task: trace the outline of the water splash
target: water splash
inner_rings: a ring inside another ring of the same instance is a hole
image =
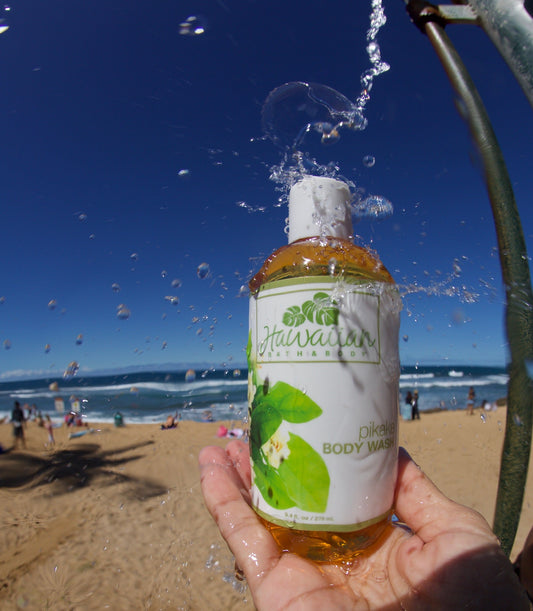
[[[237,206],[244,209],[249,213],[254,213],[258,212],[262,213],[266,211],[266,206],[254,206],[249,204],[244,201],[239,201],[238,203],[237,201]]]
[[[382,219],[393,214],[393,206],[391,202],[383,196],[377,195],[369,195],[368,197],[352,203],[352,211],[356,219],[367,218]]]
[[[438,282],[433,282],[429,285],[422,284],[417,281],[408,283],[397,283],[402,297],[410,295],[421,294],[428,296],[447,297],[452,297],[457,298],[463,303],[471,304],[479,302],[480,294],[460,281],[462,271],[456,259],[452,262],[452,271],[446,275]],[[462,324],[469,321],[459,311],[455,311],[452,315],[452,323],[457,324]]]
[[[363,131],[367,125],[364,110],[370,98],[370,93],[375,78],[391,67],[382,60],[377,38],[379,30],[387,22],[381,0],[371,0],[370,26],[366,34],[366,48],[371,67],[363,72],[360,78],[361,91],[355,103],[341,93],[323,84],[303,82],[289,82],[275,89],[268,95],[262,110],[262,126],[266,137],[282,150],[282,159],[280,164],[271,168],[270,179],[277,183],[282,195],[279,202],[285,203],[291,187],[306,174],[344,179],[339,173],[340,169],[333,161],[323,164],[313,158],[305,148],[309,141],[318,139],[322,145],[334,144],[340,139],[342,131]],[[371,167],[376,161],[372,156],[365,156],[367,167]],[[352,182],[344,178],[350,188],[356,190]]]
[[[321,84],[301,82],[289,82],[275,89],[268,95],[262,110],[262,124],[264,132],[273,143],[283,149],[299,150],[303,144],[307,133],[315,133],[320,135],[322,143],[332,143],[340,138],[339,132],[340,128],[361,129],[366,128],[366,121],[357,108],[348,98],[331,88]]]

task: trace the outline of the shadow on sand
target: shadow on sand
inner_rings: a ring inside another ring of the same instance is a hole
[[[126,453],[138,450],[154,443],[150,441],[103,452],[98,444],[80,444],[74,449],[59,450],[48,456],[44,457],[18,452],[11,452],[0,455],[0,488],[26,488],[31,489],[41,486],[52,485],[55,494],[62,494],[86,487],[98,480],[99,485],[109,486],[119,483],[127,483],[131,485],[129,493],[140,500],[160,495],[166,492],[167,488],[156,482],[117,472],[116,469],[132,461],[142,458],[143,454],[139,453],[121,456]]]

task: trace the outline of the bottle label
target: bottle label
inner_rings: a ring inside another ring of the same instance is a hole
[[[252,503],[256,511],[269,521],[289,528],[346,532],[360,529],[384,518],[391,509],[396,477],[398,442],[398,392],[399,372],[398,337],[401,302],[395,284],[361,281],[346,282],[324,277],[291,278],[266,284],[250,299],[250,331],[248,347],[250,434],[252,478]]]

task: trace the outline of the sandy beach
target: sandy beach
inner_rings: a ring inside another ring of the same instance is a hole
[[[116,428],[111,425],[92,425],[96,432],[69,440],[65,426],[55,430],[56,448],[48,448],[46,431],[33,422],[27,424],[27,449],[0,454],[0,608],[5,609],[108,609],[253,609],[247,587],[234,579],[233,560],[204,507],[200,490],[196,456],[204,445],[227,443],[215,436],[219,423],[181,422],[178,428],[162,432],[158,425],[134,425]],[[453,499],[477,510],[492,524],[505,419],[504,406],[482,418],[478,409],[473,417],[463,411],[422,414],[421,421],[401,421],[399,441],[442,490]],[[533,522],[533,488],[529,479],[523,506],[522,517],[512,557],[518,553]],[[0,424],[0,442],[5,449],[12,446],[11,424]]]

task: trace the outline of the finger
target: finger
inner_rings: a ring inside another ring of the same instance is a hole
[[[463,529],[485,535],[491,533],[490,528],[480,514],[449,499],[437,488],[412,459],[404,448],[400,448],[398,475],[395,498],[395,513],[403,521],[425,542],[429,542],[436,536],[445,531]]]
[[[249,489],[251,485],[251,471],[249,447],[248,443],[238,440],[233,440],[228,443],[226,447],[226,452],[232,461],[235,468],[247,489]]]
[[[247,492],[230,456],[221,447],[209,447],[203,449],[199,456],[202,490],[206,505],[218,526],[221,533],[235,556],[237,564],[244,572],[251,588],[276,565],[280,557],[280,553],[274,540],[260,522],[257,516],[244,499],[243,493]]]

